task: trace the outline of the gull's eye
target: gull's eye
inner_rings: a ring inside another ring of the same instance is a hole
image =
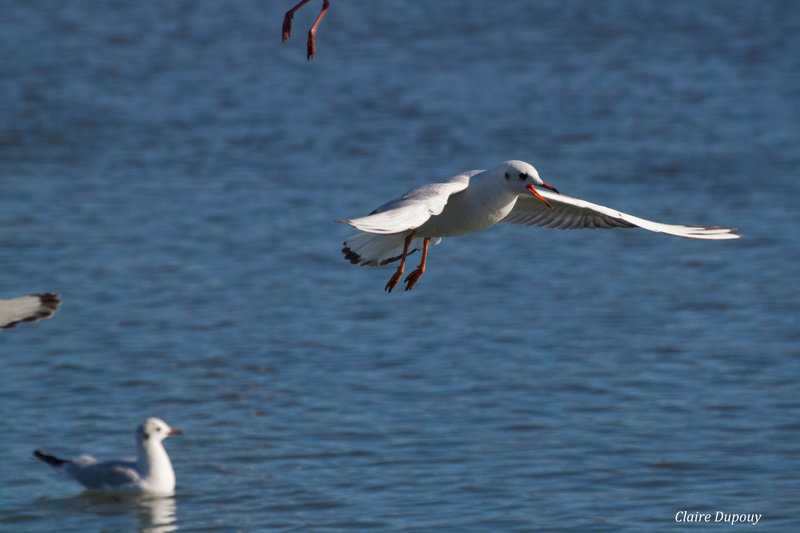
[[[159,432],[161,431],[161,427],[156,427],[156,431]]]
[[[507,171],[505,174],[505,178],[507,181],[510,177],[509,173]]]
[[[528,177],[527,173],[519,173],[518,177],[519,177],[520,180],[524,180]]]

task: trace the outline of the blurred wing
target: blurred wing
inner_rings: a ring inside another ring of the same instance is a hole
[[[141,479],[134,463],[126,461],[111,461],[99,463],[89,456],[82,456],[71,463],[65,470],[68,475],[86,487],[97,490],[106,490],[123,489],[128,486],[137,484]]]
[[[552,210],[532,196],[520,196],[512,210],[501,222],[505,223],[531,225],[559,229],[638,227],[651,231],[686,238],[716,240],[741,238],[741,235],[733,233],[736,228],[722,228],[715,226],[702,226],[665,224],[644,219],[610,208],[545,190],[537,189],[552,205]]]
[[[401,197],[382,205],[367,216],[348,220],[336,220],[350,225],[364,232],[379,234],[394,234],[417,228],[423,224],[432,216],[440,214],[449,200],[450,196],[467,188],[471,176],[482,171],[472,170],[455,176],[444,182],[425,185],[410,191]]]
[[[43,318],[49,318],[61,303],[57,294],[51,293],[44,293],[42,294],[36,294],[5,300],[0,300],[0,329],[16,327],[20,322],[33,322]]]
[[[83,454],[76,458],[71,461],[77,468],[86,468],[99,462],[96,458],[88,454]]]

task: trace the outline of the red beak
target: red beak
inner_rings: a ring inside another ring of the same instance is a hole
[[[553,209],[553,207],[536,189],[533,184],[528,184],[524,186],[533,196],[542,202],[546,205],[551,209]],[[547,188],[555,191],[556,192],[554,188],[546,184],[542,184]]]
[[[167,434],[168,436],[175,435],[180,435],[184,433],[180,430],[175,428],[171,428],[169,432]]]
[[[550,190],[557,193],[558,194],[560,194],[558,190],[554,187],[548,184],[543,182],[540,186]]]

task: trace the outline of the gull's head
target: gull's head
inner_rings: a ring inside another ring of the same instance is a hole
[[[557,193],[558,191],[552,186],[544,182],[540,177],[537,170],[533,166],[526,162],[517,160],[511,160],[502,163],[495,169],[497,173],[509,187],[521,194],[526,191],[552,209],[552,205],[536,190],[536,186],[548,189]]]
[[[164,439],[172,435],[182,434],[182,431],[171,427],[161,419],[152,417],[145,420],[137,429],[137,436],[141,442],[160,442]]]

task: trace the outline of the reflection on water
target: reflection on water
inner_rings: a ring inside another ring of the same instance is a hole
[[[174,497],[157,499],[141,500],[137,502],[138,507],[139,531],[143,533],[165,533],[174,531],[178,529],[176,521],[176,510],[177,506]]]
[[[39,511],[45,510],[48,514],[56,514],[61,517],[59,531],[85,530],[85,527],[78,525],[82,520],[80,516],[89,517],[94,526],[98,518],[112,530],[135,530],[142,533],[166,533],[178,530],[176,511],[177,507],[174,497],[153,499],[131,494],[113,494],[88,491],[84,491],[76,495],[65,498],[40,500],[35,504]]]

